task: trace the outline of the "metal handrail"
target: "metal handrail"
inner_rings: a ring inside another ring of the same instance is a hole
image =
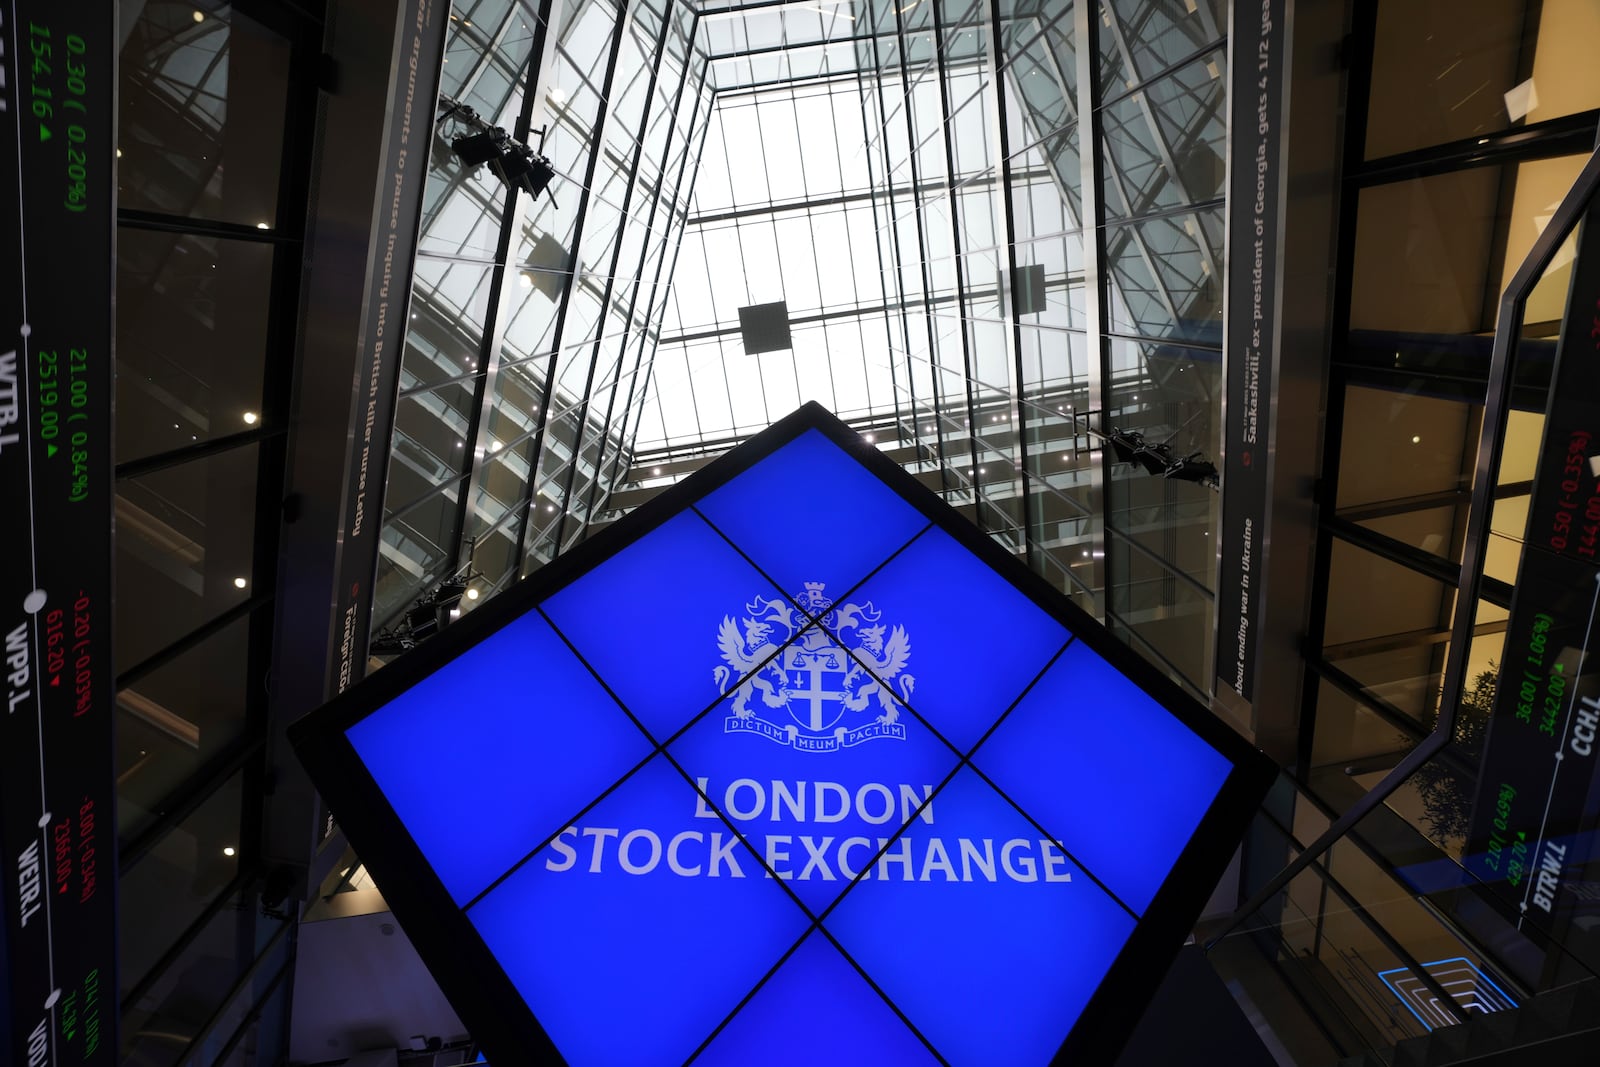
[[[1250,898],[1202,948],[1208,951],[1255,913],[1295,877],[1393,794],[1407,779],[1442,750],[1453,735],[1466,672],[1474,622],[1473,606],[1479,601],[1484,559],[1489,541],[1494,488],[1497,483],[1512,386],[1511,350],[1521,327],[1527,298],[1600,189],[1600,153],[1597,149],[1587,160],[1573,185],[1530,250],[1501,297],[1491,358],[1474,483],[1469,505],[1456,603],[1437,724],[1432,732],[1300,854]]]

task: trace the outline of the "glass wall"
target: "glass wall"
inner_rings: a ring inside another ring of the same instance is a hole
[[[489,4],[458,4],[451,18],[439,121],[442,135],[434,140],[388,483],[375,607],[376,629],[400,625],[405,607],[452,576],[472,583],[472,604],[543,563],[584,535],[590,519],[631,464],[631,452],[710,100],[704,55],[693,48],[695,12],[682,3]],[[449,143],[462,129],[447,111],[461,104],[551,159],[557,175],[543,195],[510,191],[489,169],[464,166]]]
[[[140,1065],[273,1063],[282,1056],[287,1020],[273,994],[283,984],[292,948],[286,921],[259,913],[266,709],[296,320],[322,28],[316,5],[152,1],[124,10],[118,66],[117,146],[115,615],[120,1062]]]
[[[1570,237],[1535,281],[1510,352],[1510,404],[1490,495],[1491,523],[1477,602],[1463,602],[1468,514],[1489,402],[1489,371],[1502,294],[1570,189],[1593,144],[1600,84],[1592,65],[1569,57],[1571,33],[1586,32],[1595,15],[1585,4],[1480,3],[1465,5],[1376,5],[1357,18],[1357,38],[1370,53],[1370,84],[1352,89],[1366,110],[1349,131],[1354,168],[1344,180],[1347,292],[1334,341],[1315,615],[1312,621],[1300,780],[1318,805],[1345,811],[1437,727],[1445,691],[1456,681],[1461,694],[1445,749],[1357,827],[1361,843],[1376,862],[1482,947],[1482,966],[1534,990],[1593,971],[1600,957],[1539,917],[1502,905],[1472,873],[1468,845],[1501,674],[1530,501],[1578,245]],[[1455,680],[1446,673],[1461,629],[1471,636]]]
[[[435,142],[388,488],[376,611],[379,629],[403,634],[405,608],[452,576],[490,594],[713,455],[811,399],[843,417],[1202,696],[1208,691],[1215,490],[1118,463],[1099,445],[1112,430],[1135,431],[1181,455],[1217,456],[1225,59],[1216,7],[1110,3],[1092,19],[1071,4],[966,0],[693,7],[675,0],[561,4],[556,26],[543,27],[532,3],[455,11],[442,108],[458,101],[543,148],[558,174],[545,196],[510,195],[492,175],[461,166],[443,136]],[[790,340],[774,351],[747,352],[741,310],[782,302]],[[1080,75],[1079,48],[1093,57],[1091,76]]]

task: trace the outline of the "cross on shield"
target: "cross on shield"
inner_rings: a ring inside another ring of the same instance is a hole
[[[848,671],[848,653],[835,644],[810,642],[812,647],[791,646],[784,652],[784,668],[790,676],[790,711],[794,714],[793,704],[797,701],[809,704],[809,718],[794,717],[812,732],[820,732],[830,727],[842,714],[846,693],[841,689],[827,688],[830,674],[835,685]],[[824,705],[830,701],[834,704],[831,716],[824,720]]]

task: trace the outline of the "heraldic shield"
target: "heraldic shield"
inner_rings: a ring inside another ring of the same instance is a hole
[[[834,604],[827,596],[825,583],[807,581],[804,590],[787,601],[757,597],[745,605],[743,618],[724,616],[716,638],[724,661],[712,674],[722,694],[738,678],[731,714],[725,720],[725,732],[755,734],[800,751],[829,752],[879,739],[905,740],[906,724],[900,721],[900,700],[911,700],[916,678],[909,673],[910,641],[904,626],[887,624],[873,602]]]
[[[490,1062],[584,1067],[793,1067],[853,1063],[963,1067],[1111,1063],[1221,876],[1274,774],[1274,766],[885,454],[811,404],[505,589],[291,729],[296,750],[417,951]],[[827,488],[788,512],[797,486]]]

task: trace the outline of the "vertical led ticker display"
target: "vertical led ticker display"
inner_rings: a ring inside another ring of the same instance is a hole
[[[418,946],[480,1040],[513,1060],[534,1045],[575,1065],[783,1062],[1047,1063],[1081,1031],[1102,1042],[1136,987],[1148,995],[1229,854],[1265,779],[1245,746],[1203,716],[1186,719],[1127,675],[1129,666],[1083,618],[822,411],[810,407],[676,489],[539,579],[549,584],[503,597],[445,636],[462,644],[397,664],[298,727],[295,737],[335,810],[407,928],[424,922]],[[487,999],[527,1014],[522,1030],[471,1011]],[[455,953],[429,943],[448,929]]]
[[[110,644],[113,340],[112,305],[114,8],[104,4],[0,0],[0,208],[7,216],[0,224],[0,509],[6,528],[0,558],[0,658],[0,856],[0,1064],[110,1064],[116,1056],[115,828],[111,715],[115,680]]]

